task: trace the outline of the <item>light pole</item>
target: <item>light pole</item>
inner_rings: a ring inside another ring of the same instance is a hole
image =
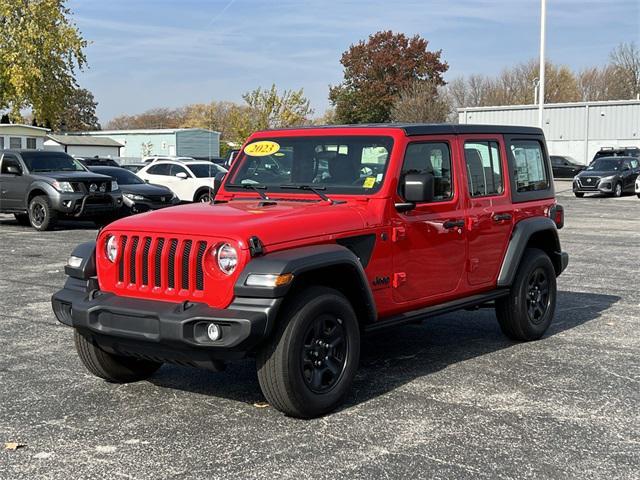
[[[545,86],[545,46],[546,24],[546,0],[541,0],[541,16],[540,39],[540,52],[539,81],[539,93],[538,97],[539,103],[538,102],[539,110],[539,127],[543,129],[544,121],[544,108]]]

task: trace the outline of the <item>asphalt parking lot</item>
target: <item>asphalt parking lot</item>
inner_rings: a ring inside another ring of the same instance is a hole
[[[582,478],[640,478],[640,287],[640,200],[635,197],[574,199],[567,182],[557,182],[558,196],[566,211],[566,225],[560,237],[571,258],[569,268],[560,279],[556,318],[548,334],[537,343],[517,344],[502,337],[492,310],[455,313],[367,338],[354,388],[342,410],[312,422],[289,419],[274,409],[254,406],[263,401],[252,360],[233,364],[222,374],[166,365],[148,381],[126,385],[111,385],[92,376],[81,366],[73,347],[71,330],[56,323],[48,298],[64,281],[63,267],[74,244],[96,237],[92,224],[68,224],[54,232],[39,233],[16,224],[12,217],[0,214],[0,479],[79,478],[172,479],[191,478]],[[2,448],[6,441],[25,445],[14,451]]]

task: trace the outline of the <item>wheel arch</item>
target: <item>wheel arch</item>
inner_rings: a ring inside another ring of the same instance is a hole
[[[237,297],[284,298],[284,302],[306,286],[321,285],[336,289],[345,295],[354,309],[361,325],[373,323],[377,318],[375,302],[362,265],[357,256],[346,247],[336,244],[324,244],[276,252],[255,258],[248,263],[236,282],[234,292]],[[254,287],[245,285],[249,274],[279,274],[293,273],[293,279],[290,284],[277,287]]]
[[[25,208],[26,206],[27,211],[30,203],[34,197],[39,196],[45,196],[50,197],[54,193],[53,188],[49,185],[43,182],[39,182],[31,186],[26,195],[25,199],[26,203]]]
[[[214,194],[214,187],[208,186],[199,186],[194,193],[193,198],[193,202],[196,202],[198,197],[203,193],[207,192],[208,191],[212,193],[210,194]]]
[[[506,252],[498,278],[497,285],[501,287],[506,287],[512,284],[526,248],[537,248],[545,252],[551,260],[557,276],[561,273],[566,265],[565,255],[561,251],[560,243],[556,225],[550,218],[544,217],[524,219],[516,224]]]

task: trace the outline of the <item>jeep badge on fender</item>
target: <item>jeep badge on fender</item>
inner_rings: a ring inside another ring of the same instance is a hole
[[[150,377],[165,361],[218,370],[228,361],[255,356],[260,387],[269,403],[289,416],[311,418],[333,411],[348,393],[358,366],[361,336],[367,332],[414,322],[451,310],[493,304],[500,327],[509,338],[522,341],[540,339],[552,321],[556,303],[556,278],[568,265],[568,255],[561,250],[558,232],[564,221],[564,209],[555,202],[551,165],[542,131],[536,127],[398,124],[273,130],[254,133],[238,153],[213,202],[185,205],[116,221],[102,230],[96,241],[78,245],[68,260],[66,285],[51,298],[57,320],[73,328],[78,355],[90,373],[112,382],[132,382]]]

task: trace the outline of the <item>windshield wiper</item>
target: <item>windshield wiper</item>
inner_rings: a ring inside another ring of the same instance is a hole
[[[320,191],[322,190],[326,190],[326,187],[317,187],[305,184],[302,185],[281,185],[280,188],[283,189],[292,189],[310,191],[314,193],[319,196],[322,200],[330,203],[331,204],[336,203]]]
[[[266,190],[267,187],[263,185],[249,184],[243,184],[240,186],[244,189],[250,189],[254,191],[264,200],[269,200],[269,197],[263,192],[260,190]]]

